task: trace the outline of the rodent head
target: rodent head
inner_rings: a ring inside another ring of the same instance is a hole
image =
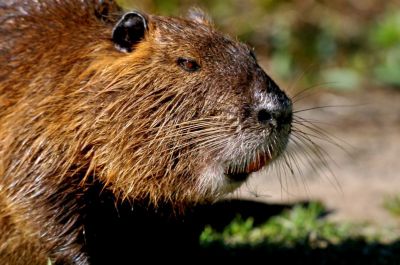
[[[185,19],[155,16],[134,12],[126,13],[116,24],[112,34],[113,50],[109,66],[103,66],[99,79],[104,81],[102,94],[108,107],[100,111],[97,118],[103,125],[104,133],[110,132],[107,141],[95,151],[97,160],[95,164],[102,179],[125,197],[149,197],[156,202],[160,199],[178,201],[213,199],[237,188],[252,173],[265,167],[285,149],[291,129],[292,115],[292,102],[258,64],[252,49],[216,31],[203,13],[197,10]]]

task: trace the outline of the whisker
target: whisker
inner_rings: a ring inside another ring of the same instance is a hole
[[[314,94],[319,92],[318,88],[321,88],[331,84],[334,82],[325,82],[323,83],[318,84],[311,86],[310,86],[298,92],[298,93],[291,97],[293,105],[295,103],[297,103],[306,98],[309,97]],[[313,93],[312,93],[309,91],[314,90]],[[309,92],[310,92],[311,93],[306,94],[304,93]]]
[[[307,111],[322,109],[332,108],[336,108],[351,107],[355,107],[355,105],[328,105],[324,106],[320,106],[308,108],[299,110],[293,111],[293,114],[295,114]]]
[[[302,134],[294,134],[293,136],[295,137],[307,147],[309,151],[311,151],[314,157],[314,158],[308,153],[307,152],[305,153],[308,161],[309,161],[312,168],[318,172],[320,172],[327,177],[328,181],[333,185],[340,190],[342,190],[342,189],[334,173],[330,167],[327,158],[333,163],[336,164],[333,158],[321,147],[311,140],[309,136]],[[314,166],[315,160],[313,158],[318,159],[315,161],[317,161],[321,162],[322,166],[329,172],[329,175],[327,175],[322,171]],[[332,178],[333,176],[334,182],[332,182]]]
[[[350,148],[353,148],[351,144],[340,138],[334,136],[328,132],[324,129],[310,121],[299,117],[302,121],[294,123],[305,128],[309,130],[315,134],[312,134],[308,132],[304,132],[296,127],[295,130],[302,133],[305,133],[316,138],[329,143],[337,147],[346,153],[351,156],[351,155],[346,148],[345,148],[340,144],[343,144]]]

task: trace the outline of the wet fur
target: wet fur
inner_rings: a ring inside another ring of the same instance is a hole
[[[241,108],[251,97],[247,88],[249,83],[261,91],[264,83],[276,86],[249,57],[249,48],[214,31],[204,16],[194,13],[194,19],[165,18],[154,16],[149,17],[149,32],[130,55],[118,51],[110,40],[113,18],[100,16],[93,1],[61,0],[24,1],[16,0],[0,4],[0,223],[0,264],[44,264],[48,257],[57,264],[87,264],[88,260],[82,248],[85,214],[87,210],[88,195],[94,186],[100,192],[89,199],[95,199],[104,190],[111,191],[116,200],[149,201],[153,206],[165,201],[179,208],[191,202],[213,199],[224,192],[220,187],[224,172],[219,172],[221,180],[214,180],[217,169],[204,174],[204,168],[216,161],[244,157],[263,142],[251,142],[244,148],[238,140],[262,134],[264,129],[256,126]],[[175,63],[178,56],[195,57],[203,67],[200,73],[183,73]],[[281,152],[286,144],[275,136],[273,145]],[[253,135],[238,132],[240,126]],[[248,157],[234,166],[245,165]]]

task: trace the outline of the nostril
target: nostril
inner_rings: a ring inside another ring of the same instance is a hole
[[[271,113],[265,109],[262,109],[258,111],[257,118],[260,123],[265,124],[271,121],[272,119],[273,118]]]

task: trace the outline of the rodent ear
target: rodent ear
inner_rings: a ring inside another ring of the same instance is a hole
[[[112,34],[112,39],[117,48],[121,51],[126,52],[131,52],[134,45],[141,41],[143,39],[148,28],[146,19],[144,15],[137,12],[131,12],[124,14],[122,18],[118,21],[114,27]]]
[[[191,20],[192,20],[198,23],[204,24],[210,26],[213,24],[212,21],[212,19],[201,9],[197,7],[195,7],[190,9],[189,9],[187,17]]]

